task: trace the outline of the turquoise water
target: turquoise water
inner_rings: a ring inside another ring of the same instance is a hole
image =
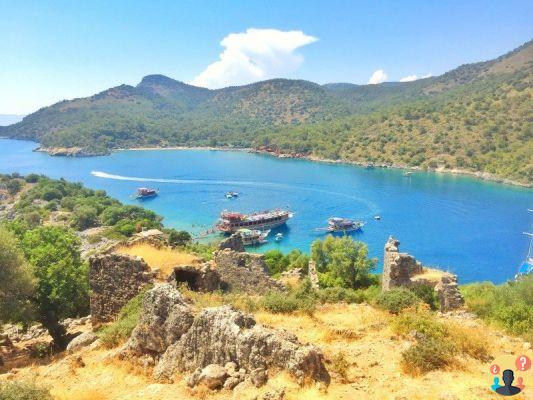
[[[189,150],[139,151],[124,151],[101,157],[83,158],[52,157],[32,151],[36,143],[2,139],[0,143],[0,172],[41,173],[53,177],[82,182],[88,187],[106,190],[110,195],[130,204],[141,204],[163,216],[166,225],[198,233],[210,227],[224,208],[244,212],[288,206],[296,214],[287,226],[273,232],[284,232],[284,241],[270,243],[253,251],[274,248],[286,251],[296,247],[308,253],[311,241],[322,237],[314,228],[324,226],[328,217],[336,216],[366,220],[365,230],[352,236],[369,244],[371,255],[381,259],[385,241],[391,233],[401,241],[401,250],[413,254],[425,264],[447,269],[458,274],[461,282],[488,280],[498,283],[513,277],[527,250],[528,240],[521,232],[531,230],[533,215],[525,210],[533,207],[533,190],[479,181],[471,178],[429,173],[413,173],[410,178],[403,177],[401,171],[381,169],[368,170],[352,166],[317,163],[301,160],[291,160],[238,152]],[[160,188],[160,197],[140,202],[129,197],[137,187],[142,185]],[[240,192],[240,198],[231,200],[225,198],[224,193],[229,190]],[[382,215],[380,222],[372,219],[377,214]]]

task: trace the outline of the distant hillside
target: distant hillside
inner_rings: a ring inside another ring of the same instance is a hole
[[[23,119],[24,115],[6,114],[0,114],[0,126],[7,126],[19,122]]]
[[[212,90],[192,86],[161,75],[146,76],[137,86],[121,85],[90,97],[60,102],[30,115],[19,123],[0,129],[0,135],[35,140],[47,147],[80,147],[91,153],[104,153],[117,148],[178,145],[260,147],[283,152],[296,152],[318,157],[384,164],[481,171],[529,184],[533,182],[533,166],[528,155],[532,154],[531,100],[533,56],[533,43],[529,42],[515,50],[494,60],[465,65],[439,76],[405,83],[385,83],[377,85],[359,85],[340,83],[322,85],[300,80],[275,79],[242,86]]]

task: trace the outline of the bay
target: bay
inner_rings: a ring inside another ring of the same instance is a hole
[[[81,158],[52,157],[32,150],[38,146],[35,142],[0,139],[0,173],[34,173],[81,182],[92,189],[101,189],[125,203],[141,205],[163,215],[165,225],[198,233],[212,226],[221,211],[226,209],[244,212],[288,207],[296,214],[285,226],[271,233],[283,232],[285,238],[280,242],[273,242],[251,250],[261,252],[274,248],[287,252],[296,247],[307,253],[313,240],[325,237],[314,229],[324,226],[328,217],[335,216],[365,220],[364,232],[352,234],[354,238],[368,243],[371,255],[381,260],[385,241],[391,234],[401,241],[401,250],[412,254],[423,263],[457,273],[461,283],[486,280],[499,283],[512,278],[527,252],[528,241],[522,232],[531,230],[533,215],[526,210],[533,207],[533,190],[477,180],[469,177],[415,171],[410,177],[404,177],[402,171],[391,169],[366,169],[352,165],[316,163],[304,160],[280,159],[271,156],[229,151],[201,150],[163,150],[119,151],[108,156]],[[161,190],[158,197],[140,202],[130,197],[139,186],[150,186]],[[229,200],[223,195],[228,191],[240,192],[238,198]],[[381,215],[381,221],[374,220],[374,215]]]

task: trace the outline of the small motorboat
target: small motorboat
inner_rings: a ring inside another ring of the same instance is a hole
[[[263,231],[259,230],[249,229],[240,229],[236,232],[240,233],[244,245],[258,245],[263,244],[267,242],[267,237],[270,232],[270,230]]]
[[[151,188],[138,188],[136,193],[133,198],[139,199],[143,199],[157,196],[159,191]]]
[[[374,217],[375,220],[380,220],[381,218],[381,216],[379,215],[377,215],[375,216]]]
[[[410,171],[405,171],[403,174],[404,177],[410,177],[412,174],[412,172]]]
[[[277,242],[281,241],[284,237],[282,233],[278,233],[274,236],[274,240]]]
[[[236,198],[240,195],[236,192],[230,191],[225,193],[225,197],[229,199]]]

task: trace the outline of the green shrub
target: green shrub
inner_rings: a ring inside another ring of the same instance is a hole
[[[380,291],[380,287],[374,285],[364,289],[351,289],[340,287],[329,287],[319,290],[317,293],[318,298],[321,303],[338,303],[342,302],[349,303],[356,303],[371,302],[376,298]]]
[[[381,294],[377,297],[376,302],[377,306],[390,312],[394,314],[397,314],[404,309],[417,305],[421,301],[414,293],[407,289],[401,288],[395,288]]]
[[[27,382],[8,382],[6,383],[0,383],[0,400],[52,400],[52,397],[47,389],[37,386],[33,383]]]
[[[178,231],[174,229],[169,229],[168,231],[167,229],[168,235],[168,241],[171,246],[184,246],[186,245],[190,242],[192,238],[190,234],[186,231]]]
[[[259,302],[260,307],[272,313],[292,313],[296,311],[300,311],[310,315],[315,311],[316,307],[317,296],[312,287],[308,278],[299,285],[288,293],[274,292],[267,293]]]
[[[443,368],[449,365],[453,359],[453,346],[447,343],[445,339],[440,339],[431,337],[427,337],[420,340],[414,345],[402,353],[402,361],[405,371],[413,375],[416,375],[420,373],[425,373],[434,370]]]
[[[407,312],[400,313],[397,318],[396,317],[392,323],[392,328],[395,333],[406,337],[410,332],[415,331],[426,337],[441,339],[447,336],[447,331],[446,327],[443,323],[439,322],[428,312]]]
[[[98,334],[102,345],[107,348],[112,348],[118,346],[129,338],[138,321],[142,307],[142,303],[145,292],[151,288],[147,286],[138,294],[129,301],[121,310],[115,322],[101,329]]]
[[[422,284],[418,284],[413,286],[409,288],[420,300],[429,305],[432,310],[437,310],[439,307],[439,302],[438,297],[433,287],[429,285]]]
[[[488,282],[478,283],[461,286],[460,289],[465,299],[466,304],[469,310],[475,313],[483,319],[504,329],[510,334],[519,335],[529,341],[533,341],[533,295],[533,276],[526,276],[515,282],[509,282],[499,285],[495,285]]]

